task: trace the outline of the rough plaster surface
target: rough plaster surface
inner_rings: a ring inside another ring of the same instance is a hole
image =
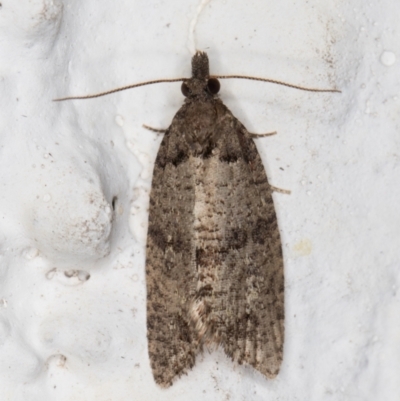
[[[399,400],[400,357],[400,133],[400,29],[398,23],[400,3],[389,0],[366,2],[360,0],[323,2],[315,0],[250,1],[153,1],[1,0],[0,13],[0,401],[245,400]],[[277,136],[257,141],[271,184],[293,191],[291,195],[274,194],[284,246],[287,306],[285,357],[280,375],[270,382],[250,368],[234,366],[220,351],[203,354],[192,371],[166,391],[154,386],[146,349],[144,256],[151,171],[161,137],[142,128],[143,123],[156,127],[167,127],[183,100],[178,84],[159,84],[92,100],[53,103],[51,99],[72,94],[87,94],[149,79],[189,76],[191,52],[196,48],[208,52],[214,74],[246,74],[273,78],[311,87],[339,87],[343,94],[311,94],[273,85],[243,81],[222,81],[221,98],[251,132],[279,131]]]

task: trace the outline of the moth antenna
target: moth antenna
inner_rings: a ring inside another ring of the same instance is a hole
[[[211,78],[224,79],[245,79],[250,80],[267,82],[284,86],[296,89],[313,92],[332,92],[341,93],[341,91],[337,89],[321,89],[307,88],[275,80],[256,77],[245,76],[237,75],[227,75],[225,76],[213,75],[209,77]]]
[[[142,86],[160,83],[167,82],[175,82],[187,80],[187,78],[178,78],[174,79],[164,79],[148,81],[130,85],[114,89],[108,91],[95,94],[91,95],[78,96],[74,96],[61,98],[53,99],[53,101],[60,101],[80,99],[86,99],[95,98],[130,89]]]

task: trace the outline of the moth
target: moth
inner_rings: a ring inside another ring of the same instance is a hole
[[[94,95],[61,99],[91,98],[135,87],[162,82],[182,81],[182,93],[187,98],[165,133],[155,161],[150,198],[146,259],[147,309],[147,332],[149,357],[154,379],[160,386],[167,387],[177,378],[193,367],[197,356],[203,349],[219,345],[234,362],[248,364],[268,378],[273,378],[278,374],[283,358],[284,336],[284,271],[281,240],[272,195],[274,189],[269,183],[253,138],[264,135],[250,134],[240,121],[234,117],[218,96],[220,85],[218,78],[242,78],[271,82],[314,92],[339,92],[335,89],[320,90],[304,88],[267,79],[242,76],[210,76],[207,53],[197,52],[192,59],[192,77],[145,82]]]

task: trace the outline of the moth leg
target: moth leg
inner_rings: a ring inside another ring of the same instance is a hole
[[[144,124],[143,123],[143,127],[149,130],[157,133],[161,133],[163,134],[168,130],[166,129],[159,129],[148,126]]]
[[[249,134],[251,138],[259,138],[276,135],[277,133],[275,130],[274,132],[262,134],[258,134],[250,133]],[[291,191],[272,186],[271,184],[270,187],[273,191],[285,194],[291,194]]]
[[[284,194],[288,194],[288,195],[292,193],[290,192],[292,191],[283,189],[270,185],[270,187],[273,191]]]
[[[249,133],[251,138],[259,138],[276,135],[277,133],[275,130],[274,132],[262,134],[259,134]],[[273,191],[278,192],[284,194],[291,194],[291,191],[272,186],[271,184],[270,187]]]
[[[274,132],[261,134],[249,133],[251,138],[260,138],[270,136],[276,135],[277,133],[275,130]]]

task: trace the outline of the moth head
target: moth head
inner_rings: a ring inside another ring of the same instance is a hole
[[[210,77],[204,80],[192,79],[194,78],[182,82],[181,89],[183,95],[188,98],[200,95],[204,95],[213,96],[219,92],[220,88],[220,83],[218,79]]]
[[[218,79],[209,76],[209,60],[207,54],[198,50],[192,58],[192,78],[183,81],[181,88],[183,95],[188,98],[194,97],[213,96],[219,92],[220,86]]]
[[[209,75],[209,60],[207,55],[205,52],[197,51],[193,57],[192,58],[192,78],[199,79],[204,79],[208,77]]]

